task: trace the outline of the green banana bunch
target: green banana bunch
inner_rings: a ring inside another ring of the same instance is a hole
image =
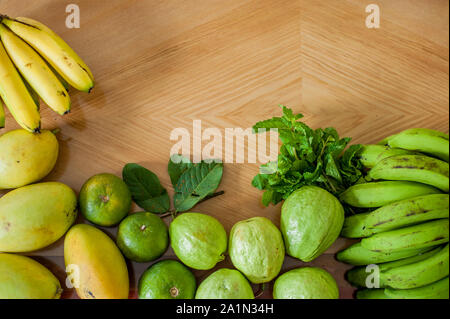
[[[416,197],[409,199],[393,203],[382,207],[369,213],[361,213],[346,218],[341,233],[342,237],[353,238],[367,237],[374,234],[398,228],[412,225],[431,220],[445,218],[449,218],[449,194],[431,194]]]
[[[389,146],[383,145],[370,144],[366,145],[363,145],[359,153],[359,158],[362,164],[367,168],[371,168],[375,166],[378,162],[388,157],[399,155],[410,155],[415,154],[414,152],[398,148],[392,148]]]
[[[447,162],[423,155],[398,155],[396,156],[388,157],[379,162],[369,171],[368,176],[375,180],[387,180],[410,181],[417,182],[433,186],[445,192],[449,193],[449,165]]]
[[[372,251],[362,247],[361,242],[358,242],[341,251],[337,253],[336,257],[338,261],[357,266],[390,262],[418,255],[419,254],[424,253],[432,249],[431,247],[415,249],[408,249],[402,250],[395,252],[382,252]]]
[[[449,250],[448,244],[444,247],[439,247],[424,253],[397,261],[379,264],[379,283],[382,288],[388,287],[398,289],[409,289],[424,286],[448,276],[449,270]],[[349,282],[356,286],[365,287],[368,274],[365,267],[358,267],[347,272],[347,278]]]
[[[390,288],[382,289],[365,289],[361,290],[356,293],[356,298],[359,299],[449,299],[449,278],[447,277],[438,281],[423,287],[416,288],[410,289],[394,289]]]
[[[389,137],[382,141],[382,143],[394,148],[399,148],[407,150],[423,152],[439,158],[447,162],[449,161],[449,135],[436,130],[420,128],[414,128],[412,129],[408,129],[399,133]]]
[[[406,249],[430,247],[449,242],[449,222],[448,218],[445,218],[416,225],[379,233],[361,240],[362,247],[369,250],[379,252],[397,252]]]
[[[357,184],[354,185],[349,188],[340,195],[340,200],[354,207],[369,208],[379,207],[402,200],[422,195],[442,193],[437,189],[428,185],[407,181],[382,181],[378,182],[372,182]]]

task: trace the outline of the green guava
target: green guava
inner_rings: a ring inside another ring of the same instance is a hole
[[[291,194],[282,205],[281,214],[281,231],[285,240],[287,254],[306,262],[311,261],[327,250],[335,241],[338,237],[343,226],[344,218],[344,210],[338,199],[324,189],[314,186],[304,186]]]
[[[186,265],[194,269],[203,270],[207,270],[213,268],[216,264],[224,259],[224,254],[227,248],[227,237],[225,229],[218,220],[208,215],[197,213],[184,213],[174,219],[169,228],[169,235],[173,249],[177,257]]]
[[[254,299],[254,294],[251,285],[243,275],[237,270],[224,268],[214,272],[203,281],[198,288],[196,294],[195,299]]]
[[[312,267],[305,267],[291,270],[281,275],[274,283],[273,294],[274,299],[339,299],[339,290],[335,279],[326,271],[320,268]]]
[[[231,230],[229,242],[229,255],[234,266],[239,270],[253,283],[263,283],[268,282],[277,276],[281,269],[284,260],[285,250],[281,233],[278,229],[269,219],[262,217],[256,217],[236,223]]]

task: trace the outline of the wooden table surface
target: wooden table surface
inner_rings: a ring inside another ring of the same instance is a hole
[[[46,24],[59,34],[82,56],[94,73],[97,84],[91,95],[72,91],[73,112],[62,118],[42,105],[43,128],[60,128],[61,153],[56,169],[45,179],[64,182],[77,191],[88,177],[101,172],[120,174],[125,163],[138,162],[156,173],[165,187],[172,193],[167,164],[174,141],[169,140],[173,128],[185,128],[192,133],[193,120],[202,120],[202,128],[217,127],[223,132],[225,128],[251,127],[255,122],[281,114],[277,104],[284,104],[305,115],[305,121],[312,127],[335,126],[342,136],[352,136],[355,143],[371,143],[399,130],[412,127],[428,127],[448,132],[449,120],[449,4],[447,0],[184,0],[79,0],[71,1],[49,0],[0,0],[0,12],[6,15],[31,17]],[[279,225],[280,206],[265,208],[260,204],[261,192],[249,185],[260,164],[225,164],[223,180],[219,189],[226,191],[224,195],[198,205],[194,210],[217,217],[228,230],[238,221],[255,216],[266,216]],[[335,260],[334,253],[350,242],[340,238],[328,252],[309,264],[327,269],[338,281],[342,298],[351,298],[354,290],[344,279],[344,273],[350,267]],[[61,240],[48,248],[32,254],[56,273],[64,283],[63,249]],[[81,29],[69,29],[65,27],[66,5],[72,3],[80,5]],[[366,6],[371,3],[378,4],[381,10],[380,29],[370,29],[365,26]],[[133,264],[130,268],[132,287],[149,264]],[[7,125],[0,134],[17,127],[11,116],[7,115]],[[304,264],[287,257],[284,270]],[[66,289],[63,297],[76,297],[72,290]],[[196,272],[200,280],[210,272]],[[174,256],[170,249],[163,258]],[[106,229],[113,237],[116,229]],[[228,260],[219,266],[230,266]],[[130,296],[136,297],[134,288]],[[270,290],[263,297],[270,297]]]

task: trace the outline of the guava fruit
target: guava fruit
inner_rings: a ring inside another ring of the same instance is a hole
[[[195,298],[198,299],[254,299],[254,294],[251,286],[247,279],[237,270],[224,268],[214,272],[205,279],[200,285],[197,290]]]
[[[217,219],[207,215],[198,213],[183,213],[174,219],[169,228],[169,234],[173,250],[178,258],[186,265],[194,269],[203,270],[207,270],[213,268],[216,264],[224,259],[224,254],[227,248],[227,236],[224,228]]]
[[[229,255],[234,266],[239,270],[253,283],[262,283],[269,282],[278,275],[282,266],[284,260],[285,252],[282,236],[279,230],[269,219],[262,217],[256,217],[236,223],[231,230],[229,242]]]
[[[291,194],[282,205],[281,214],[281,231],[285,240],[287,254],[306,262],[311,261],[323,253],[332,245],[339,235],[343,226],[344,218],[344,210],[338,199],[324,189],[314,186],[304,186]]]
[[[273,294],[274,299],[339,299],[339,290],[335,279],[326,271],[320,268],[312,267],[305,267],[291,270],[281,275],[274,283]]]

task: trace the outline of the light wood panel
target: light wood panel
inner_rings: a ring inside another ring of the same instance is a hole
[[[430,127],[448,132],[448,1],[404,0],[392,1],[324,0],[164,0],[94,0],[62,1],[0,0],[0,12],[12,16],[27,16],[44,22],[63,37],[84,58],[95,74],[97,85],[91,94],[72,92],[73,112],[62,118],[42,106],[43,125],[47,128],[60,127],[61,154],[57,167],[46,180],[59,180],[78,190],[87,178],[96,173],[111,172],[120,175],[123,165],[128,162],[138,162],[155,172],[172,195],[166,167],[173,141],[168,138],[174,128],[187,128],[192,134],[192,120],[201,119],[204,128],[217,126],[223,133],[225,128],[250,127],[256,122],[279,114],[278,104],[284,104],[305,115],[305,121],[312,127],[335,126],[343,136],[353,136],[354,142],[371,143],[406,127]],[[225,195],[198,205],[194,210],[216,216],[228,230],[237,221],[255,216],[266,216],[279,225],[279,206],[266,208],[260,205],[261,192],[251,187],[250,182],[258,170],[258,164],[226,164],[221,190],[225,190]],[[333,253],[350,243],[340,238],[327,253],[312,263],[330,270],[338,281],[342,298],[351,298],[353,291],[342,275],[349,267],[334,260]],[[34,253],[63,278],[62,240],[47,249]],[[381,29],[365,28],[365,5],[376,2],[381,7]],[[76,2],[81,8],[81,29],[65,28],[65,5]],[[133,283],[149,264],[131,264]],[[303,264],[287,258],[284,270]],[[9,115],[6,128],[1,133],[17,127]],[[73,292],[67,291],[65,296],[73,298]],[[115,229],[108,229],[109,233],[114,237]],[[170,249],[164,258],[174,255]],[[197,272],[199,279],[206,274]]]

